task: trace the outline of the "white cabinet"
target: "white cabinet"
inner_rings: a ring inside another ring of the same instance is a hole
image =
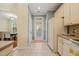
[[[63,41],[63,56],[70,56],[69,51],[71,43],[69,40],[65,39]]]
[[[70,39],[66,39],[60,36],[58,36],[58,51],[60,55],[65,56],[72,56],[72,54],[70,54],[71,46],[72,46],[72,42],[70,41],[68,40]],[[74,45],[74,47],[75,47],[75,46]]]
[[[69,48],[70,48],[68,44],[64,43],[63,46],[63,56],[69,56]]]
[[[63,32],[64,32],[64,30],[63,19],[58,17],[57,18],[55,17],[53,18],[51,18],[48,22],[48,43],[52,49],[56,52],[57,52],[57,44],[58,42],[57,43],[58,39],[57,35]]]
[[[48,36],[49,34],[48,39],[49,44],[53,46],[53,50],[54,52],[58,52],[58,39],[57,35],[63,32],[64,32],[64,23],[63,19],[64,13],[64,8],[63,4],[62,4],[55,13],[55,17],[53,17],[53,18],[49,20],[48,26],[48,28],[49,26],[48,31],[49,29]],[[50,41],[50,42],[49,43],[49,41]],[[52,43],[54,44],[51,44]]]
[[[79,3],[65,3],[64,6],[64,26],[70,25],[79,24]]]
[[[61,55],[63,55],[63,39],[65,39],[59,36],[58,37],[58,53]]]
[[[64,6],[64,25],[67,26],[65,25],[70,25],[71,24],[70,15],[70,4],[69,3],[65,3]]]
[[[62,17],[60,18],[64,17],[64,5],[62,4],[55,13],[56,18],[57,17]]]
[[[69,39],[70,40],[64,39],[63,42],[64,43],[63,48],[63,56],[79,56],[79,46],[77,45],[75,44],[77,43],[74,43]]]
[[[56,18],[53,18],[53,36],[54,48],[56,49],[53,49],[58,51],[58,45],[57,47],[58,43],[58,34],[60,34],[64,32],[64,28],[63,19],[58,17],[54,17]]]
[[[60,48],[58,46],[58,34],[60,34],[64,32],[64,5],[62,4],[57,10],[55,13],[55,17],[53,17],[53,35],[52,33],[53,37],[53,41],[54,45],[53,43],[54,49],[55,50],[53,51],[58,52],[58,47],[59,48],[59,52],[61,54],[62,54],[61,50],[62,52],[61,47]],[[61,46],[62,43],[59,43],[59,46]],[[59,38],[60,39],[59,42],[60,42],[61,39]]]
[[[70,10],[71,14],[70,17],[71,15],[71,20],[72,24],[79,24],[79,3],[71,3],[70,5],[71,9]]]

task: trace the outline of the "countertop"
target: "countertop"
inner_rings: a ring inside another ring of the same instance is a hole
[[[60,34],[62,35],[57,35],[63,38],[72,42],[73,43],[75,43],[78,47],[79,45],[79,37],[71,36],[64,35]]]
[[[60,34],[62,35],[57,35],[59,36],[65,38],[63,39],[68,39],[79,40],[79,37],[73,36],[66,35]]]
[[[0,41],[0,51],[4,49],[13,44],[13,41]]]

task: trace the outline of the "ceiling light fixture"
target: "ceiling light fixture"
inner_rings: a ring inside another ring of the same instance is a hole
[[[38,9],[39,10],[40,10],[40,6],[36,8]]]
[[[15,20],[15,18],[14,17],[10,17],[10,20]]]

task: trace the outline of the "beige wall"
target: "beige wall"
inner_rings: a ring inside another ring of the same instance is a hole
[[[18,16],[17,21],[17,30],[18,36],[16,37],[18,37],[17,41],[18,47],[23,47],[21,48],[26,47],[27,47],[28,37],[28,5],[23,3],[24,4],[19,4],[21,3],[17,4],[0,4],[0,10],[2,10],[16,14]]]
[[[22,4],[18,4],[18,5],[17,9],[18,7],[17,14],[18,17],[17,22],[17,26],[18,38],[18,47],[22,47],[23,48],[27,47],[28,37],[28,5]]]

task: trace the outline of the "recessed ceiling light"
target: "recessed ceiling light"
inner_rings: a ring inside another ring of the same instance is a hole
[[[14,17],[10,17],[10,20],[15,20],[15,18]]]
[[[40,10],[40,6],[38,6],[37,9]]]

